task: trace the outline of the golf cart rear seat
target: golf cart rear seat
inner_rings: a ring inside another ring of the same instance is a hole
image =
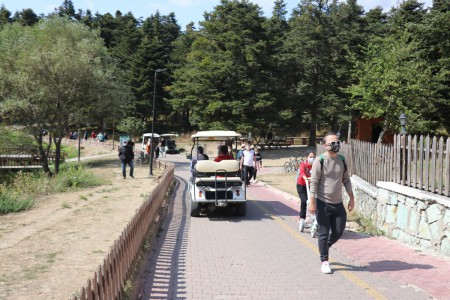
[[[235,160],[225,160],[218,162],[207,160],[199,160],[195,166],[195,170],[198,176],[203,176],[207,177],[211,176],[226,176],[228,181],[229,181],[233,178],[237,176],[239,169],[239,162]],[[219,177],[216,180],[225,180],[225,178]]]

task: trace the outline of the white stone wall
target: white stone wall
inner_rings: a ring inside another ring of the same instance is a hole
[[[353,191],[355,195],[356,206],[356,211],[372,221],[377,228],[385,232],[387,236],[397,239],[407,244],[432,252],[450,256],[450,198],[437,195],[431,193],[389,182],[378,182],[376,187],[369,184],[357,176],[352,176]],[[348,196],[343,188],[344,201],[348,201]]]

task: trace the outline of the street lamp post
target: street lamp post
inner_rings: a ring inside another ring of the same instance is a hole
[[[401,126],[401,130],[400,134],[402,135],[406,135],[407,134],[406,127],[407,118],[403,112],[399,117],[400,124]]]
[[[157,73],[159,73],[164,71],[167,69],[156,69],[154,75],[154,89],[153,98],[152,117],[151,144],[150,164],[150,170],[149,175],[152,176],[153,176],[153,165],[154,147],[154,140],[153,142],[154,135],[154,131],[155,111],[155,105],[156,93]]]

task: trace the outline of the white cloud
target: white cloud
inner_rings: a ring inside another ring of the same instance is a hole
[[[92,11],[95,11],[95,6],[92,0],[87,0],[83,2],[85,3],[85,5],[84,10],[88,9]]]
[[[49,11],[51,12],[55,10],[56,7],[57,9],[60,5],[51,4],[47,4],[46,6],[45,4],[45,8]]]

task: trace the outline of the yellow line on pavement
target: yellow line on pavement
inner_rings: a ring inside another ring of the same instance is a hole
[[[254,201],[257,207],[266,214],[268,215],[282,227],[286,231],[299,241],[310,249],[315,253],[319,255],[318,246],[312,243],[300,235],[297,231],[292,228],[281,218],[274,215],[267,209],[261,204],[256,201]],[[373,287],[357,276],[350,272],[351,271],[340,267],[335,268],[335,270],[339,270],[341,274],[353,283],[358,286],[365,290],[369,295],[376,299],[387,299],[384,295],[379,292]],[[332,262],[336,262],[334,259],[330,258],[329,261]]]

